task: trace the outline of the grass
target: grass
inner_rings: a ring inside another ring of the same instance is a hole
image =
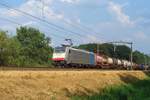
[[[108,87],[107,91],[102,89],[107,87],[114,86],[130,82],[131,81],[138,80],[142,80],[146,78],[147,74],[144,73],[146,72],[138,71],[101,71],[95,70],[77,71],[71,70],[73,71],[59,70],[52,70],[48,71],[44,70],[45,71],[39,70],[34,71],[30,70],[24,70],[26,71],[18,70],[0,70],[0,100],[71,100],[70,96],[75,95],[90,95],[96,92],[99,92],[99,90],[103,90],[104,92],[103,93],[110,91]],[[99,94],[96,94],[88,98],[93,99],[95,95],[95,100],[97,99]],[[75,99],[77,98],[77,100],[81,98],[81,100],[82,100],[82,97],[74,97]],[[87,96],[83,96],[83,99],[87,99]],[[133,93],[133,89],[128,89],[132,91]],[[107,94],[103,94],[105,96],[107,97]]]
[[[148,78],[144,80],[139,80],[135,82],[125,85],[123,85],[111,87],[106,88],[98,94],[95,94],[91,96],[73,96],[72,99],[75,100],[150,100],[150,78]]]

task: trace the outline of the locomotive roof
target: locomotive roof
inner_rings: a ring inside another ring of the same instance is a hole
[[[84,52],[86,53],[90,53],[95,54],[93,52],[85,51],[87,50],[78,49],[70,47],[66,47],[73,50]]]

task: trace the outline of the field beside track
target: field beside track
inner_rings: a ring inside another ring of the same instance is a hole
[[[65,100],[70,99],[71,96],[76,95],[92,95],[93,93],[97,93],[101,90],[109,86],[114,85],[126,84],[138,80],[142,80],[146,78],[148,74],[147,73],[149,72],[135,71],[113,71],[85,70],[76,71],[72,70],[66,71],[68,70],[62,70],[56,71],[58,70],[42,71],[32,71],[28,70],[24,71],[19,70],[19,71],[12,70],[5,71],[1,70],[0,73],[0,96],[1,100]]]

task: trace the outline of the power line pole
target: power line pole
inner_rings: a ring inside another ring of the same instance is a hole
[[[115,41],[111,42],[105,42],[107,43],[114,44],[112,45],[120,43],[118,44],[128,44],[132,47],[130,47],[131,51],[130,58],[131,66],[132,67],[128,69],[132,70],[133,68],[133,42],[130,42],[118,41],[113,42]]]
[[[131,63],[131,71],[133,68],[133,42],[132,42],[128,44],[132,45],[131,46],[131,59],[130,57]]]
[[[97,55],[99,55],[99,43],[97,43]]]

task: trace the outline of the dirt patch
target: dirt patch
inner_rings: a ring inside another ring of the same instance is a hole
[[[75,94],[80,95],[92,95],[90,94],[95,93],[99,92],[99,90],[111,85],[123,84],[134,81],[139,80],[141,80],[147,77],[147,76],[144,72],[140,71],[0,71],[0,96],[2,100],[28,100],[26,99],[33,100],[65,100],[70,98],[68,97]]]

